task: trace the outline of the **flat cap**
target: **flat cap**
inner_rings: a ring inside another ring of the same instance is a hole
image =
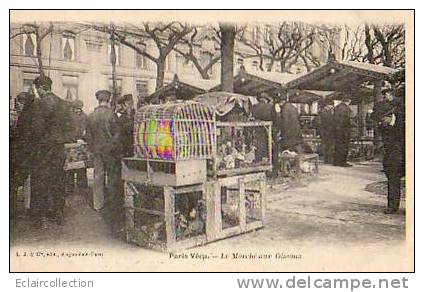
[[[106,97],[110,98],[111,94],[111,92],[107,90],[100,90],[96,92],[95,95],[98,100],[101,97]]]
[[[40,76],[35,79],[34,78],[33,84],[37,87],[46,87],[51,88],[52,84],[52,80],[47,76],[43,75],[40,75]]]

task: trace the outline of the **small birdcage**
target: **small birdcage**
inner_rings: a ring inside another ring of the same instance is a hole
[[[193,102],[178,103],[146,106],[140,109],[135,118],[134,137],[134,149],[135,157],[123,159],[123,173],[124,179],[134,180],[145,183],[150,183],[157,185],[180,186],[201,183],[206,180],[206,160],[212,157],[213,146],[215,142],[214,127],[214,115],[210,108],[199,103]]]
[[[142,107],[136,117],[135,124],[135,153],[136,157],[152,160],[173,161],[193,159],[205,159],[210,158],[212,154],[213,137],[213,114],[209,107],[194,102],[154,105]]]

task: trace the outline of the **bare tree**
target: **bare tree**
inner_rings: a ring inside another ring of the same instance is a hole
[[[220,52],[216,47],[220,47],[220,37],[212,27],[203,26],[201,27],[193,27],[192,33],[187,35],[181,39],[180,45],[175,46],[174,50],[185,58],[188,62],[192,62],[195,67],[203,79],[210,79],[210,71],[215,64],[219,62],[221,57]],[[210,41],[214,43],[213,47],[209,46],[202,46],[202,43],[206,41]],[[205,60],[200,53],[207,54],[211,57],[209,59]]]
[[[114,30],[112,31],[109,25],[92,24],[92,26],[95,30],[110,34],[114,34],[115,40],[124,45],[131,48],[139,54],[147,58],[156,64],[156,90],[162,87],[164,82],[166,58],[180,41],[188,34],[192,31],[192,26],[178,22],[173,22],[165,23],[159,22],[157,23],[144,23],[140,25],[126,24],[116,25]],[[148,40],[153,40],[158,50],[158,55],[156,56],[146,51],[145,47]]]
[[[277,63],[280,64],[282,72],[289,72],[293,66],[299,62],[299,58],[306,58],[308,51],[313,44],[315,32],[313,27],[300,22],[282,22],[276,27],[267,27],[265,33],[262,29],[258,31],[259,36],[256,39],[249,36],[246,29],[237,40],[253,50],[249,57],[259,57],[259,69],[263,71],[272,71],[273,66]],[[271,60],[269,64],[265,69],[263,65],[265,59]],[[304,61],[306,66],[310,63]]]
[[[364,24],[366,25],[351,26],[347,25],[330,27],[325,25],[318,26],[317,30],[322,47],[327,51],[329,55],[338,51],[340,60],[345,60],[363,62],[373,64],[379,64],[390,67],[397,68],[403,68],[405,60],[405,32],[404,25],[376,25]],[[339,36],[336,38],[333,36]]]
[[[377,47],[378,53],[376,57],[376,62],[385,66],[396,68],[404,67],[405,63],[405,29],[404,25],[372,25],[374,36],[377,42]]]

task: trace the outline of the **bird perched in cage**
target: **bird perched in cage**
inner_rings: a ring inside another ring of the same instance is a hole
[[[256,151],[256,147],[254,146],[250,146],[250,148],[246,153],[244,157],[245,157],[245,162],[248,163],[252,163],[255,159]]]

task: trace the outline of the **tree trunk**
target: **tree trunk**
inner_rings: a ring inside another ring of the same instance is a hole
[[[383,54],[384,56],[383,65],[388,67],[392,67],[393,63],[392,65],[392,58],[393,60],[390,48],[390,43],[386,42],[388,43],[383,44]]]
[[[234,91],[234,53],[235,33],[235,29],[234,25],[230,24],[224,24],[220,23],[220,29],[222,38],[221,41],[221,85],[223,91],[232,92]]]
[[[117,80],[116,75],[116,51],[114,34],[112,34],[111,39],[111,54],[110,59],[111,57],[112,71],[112,99],[111,106],[113,110],[114,110],[116,106],[116,102],[118,97]]]
[[[156,90],[161,89],[159,88],[163,87],[165,75],[165,59],[167,58],[163,58],[159,57],[156,63]]]
[[[42,52],[41,45],[41,40],[39,30],[38,32],[38,28],[35,32],[36,44],[36,51],[38,64],[38,68],[40,76],[45,76],[45,74],[43,68]]]
[[[367,51],[366,58],[370,64],[375,64],[373,48],[372,43],[371,34],[369,25],[365,25],[365,44],[367,48]]]

